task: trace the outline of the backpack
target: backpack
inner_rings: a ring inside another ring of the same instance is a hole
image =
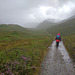
[[[58,36],[57,34],[57,40],[61,39],[60,38],[59,34]]]

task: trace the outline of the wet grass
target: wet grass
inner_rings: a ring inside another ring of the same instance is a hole
[[[48,50],[48,47],[52,42],[53,41],[52,36],[45,34],[47,35],[42,34],[38,34],[38,32],[36,35],[36,32],[31,35],[23,34],[19,34],[19,33],[14,31],[13,33],[8,32],[10,33],[8,34],[4,33],[6,34],[4,35],[1,34],[0,39],[0,74],[11,75],[11,74],[20,75],[38,75],[38,73],[40,70],[41,63],[45,55]]]
[[[69,35],[71,36],[67,36],[63,38],[63,39],[65,46],[66,47],[69,54],[74,61],[75,63],[75,35]]]

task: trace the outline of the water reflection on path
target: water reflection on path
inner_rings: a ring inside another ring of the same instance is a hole
[[[60,42],[60,44],[58,48],[56,48],[55,44],[56,46],[56,42],[54,41],[53,40],[52,47],[51,45],[50,50],[45,58],[45,59],[42,64],[41,67],[41,75],[75,75],[73,66],[70,58],[66,50],[65,49],[64,44],[63,46],[63,42]]]

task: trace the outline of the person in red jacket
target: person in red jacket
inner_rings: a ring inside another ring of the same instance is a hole
[[[59,45],[59,41],[60,43],[61,39],[60,33],[58,33],[55,39],[56,41],[56,47],[60,46]]]

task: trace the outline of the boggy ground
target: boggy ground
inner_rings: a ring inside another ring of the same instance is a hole
[[[42,62],[41,69],[41,75],[75,75],[74,71],[75,73],[75,68],[74,70],[72,62],[68,54],[65,49],[64,44],[63,46],[63,42],[60,42],[60,44],[58,48],[56,48],[55,44],[56,46],[55,40],[52,44],[52,46],[51,46],[49,51],[46,57],[45,56],[45,60]]]

